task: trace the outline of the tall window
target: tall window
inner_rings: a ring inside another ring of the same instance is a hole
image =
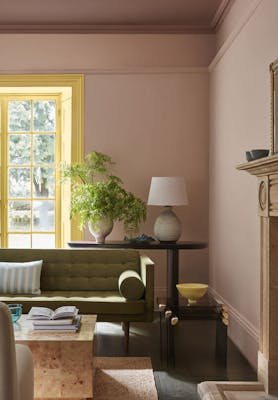
[[[67,247],[68,240],[82,240],[83,234],[78,228],[78,220],[71,220],[69,216],[71,193],[71,185],[60,185],[57,166],[61,162],[81,162],[84,157],[84,76],[80,74],[29,74],[27,75],[0,75],[0,247],[31,247],[35,248],[48,247]]]
[[[1,118],[2,122],[1,143],[1,212],[2,220],[1,243],[2,247],[37,248],[60,247],[60,189],[57,165],[60,161],[60,96],[46,95],[23,95],[19,96],[11,95],[0,96],[1,102]]]

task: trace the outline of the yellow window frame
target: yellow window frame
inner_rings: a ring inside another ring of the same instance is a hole
[[[67,105],[67,107],[71,109],[70,118],[63,118],[63,106],[61,116],[62,121],[61,138],[61,160],[69,162],[81,162],[84,158],[84,76],[79,74],[57,75],[39,75],[0,75],[0,93],[8,93],[12,90],[15,94],[18,90],[26,95],[34,92],[37,96],[38,92],[44,93],[47,92],[48,95],[55,94],[60,94],[62,98],[62,103]],[[63,206],[61,210],[59,231],[61,239],[60,243],[58,243],[59,247],[66,247],[68,240],[83,240],[83,233],[78,229],[78,220],[70,220],[69,216],[70,194],[70,188],[66,185],[61,185],[61,201],[63,201]],[[7,221],[0,221],[3,228],[7,227]],[[70,106],[67,101],[70,92]],[[0,149],[3,158],[3,150]],[[3,125],[0,130],[3,132]],[[5,211],[2,216],[6,214]]]

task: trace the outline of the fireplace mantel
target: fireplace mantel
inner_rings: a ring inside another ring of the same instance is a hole
[[[278,154],[270,156],[236,166],[238,170],[245,171],[253,175],[257,176],[258,180],[258,212],[259,216],[264,217],[278,217]]]
[[[266,157],[253,161],[244,163],[237,166],[237,170],[242,170],[248,172],[253,175],[260,176],[262,176],[274,173],[278,173],[278,155],[277,154],[270,156]]]

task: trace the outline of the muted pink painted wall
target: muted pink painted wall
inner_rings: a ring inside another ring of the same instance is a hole
[[[123,180],[126,188],[146,201],[151,177],[155,175],[182,175],[187,179],[190,204],[177,210],[184,226],[182,239],[207,241],[208,237],[208,74],[206,68],[200,68],[208,65],[214,54],[214,37],[210,35],[32,35],[0,35],[1,64],[0,73],[65,73],[76,72],[85,74],[85,152],[95,149],[110,154],[116,163],[115,171]],[[181,253],[181,280],[208,281],[208,251]],[[166,273],[165,252],[152,252],[151,257],[156,261],[156,291],[162,293],[166,287]],[[141,231],[152,235],[152,228],[155,218],[160,211],[159,207],[148,208],[148,219]],[[122,227],[117,223],[110,238],[121,239],[123,235]]]
[[[210,82],[210,237],[210,282],[214,289],[227,300],[236,311],[243,324],[251,331],[257,330],[259,325],[259,274],[260,268],[259,245],[259,218],[257,214],[257,180],[247,173],[236,170],[236,165],[245,161],[245,151],[256,148],[270,148],[270,86],[269,65],[278,55],[277,41],[278,29],[277,21],[278,11],[278,0],[264,0],[259,3],[254,0],[256,8],[224,53],[219,55],[211,67]],[[235,333],[233,338],[245,353],[247,346],[244,338]],[[256,358],[256,348],[252,347],[247,355],[253,363]]]
[[[92,68],[98,68],[104,71],[116,68],[124,69],[133,67],[137,68],[144,67],[193,67],[207,66],[215,54],[215,39],[213,35],[152,35],[96,34],[9,34],[0,34],[1,63],[0,70],[14,73],[22,70],[31,71],[85,71]]]
[[[155,75],[149,74],[90,76],[86,77],[86,104],[90,104],[90,112],[86,113],[85,125],[92,128],[86,132],[86,150],[97,149],[112,155],[117,164],[115,170],[123,178],[126,188],[147,201],[151,176],[184,176],[188,185],[189,206],[175,209],[183,222],[184,229],[182,239],[207,241],[208,225],[208,103],[208,75],[206,71],[188,74],[165,74]],[[185,254],[181,254],[181,279],[202,280],[207,281],[207,251],[189,252],[185,260]],[[155,218],[161,211],[161,207],[148,207],[148,219],[142,231],[153,236],[153,225]],[[118,238],[123,236],[120,227],[116,226],[111,237]],[[156,257],[155,251],[152,257]]]

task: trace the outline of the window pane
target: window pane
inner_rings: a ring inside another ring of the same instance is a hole
[[[34,101],[34,131],[37,132],[54,132],[56,129],[56,102],[53,100],[36,100],[38,101]]]
[[[8,104],[8,128],[9,132],[29,132],[31,129],[31,101],[9,101]]]
[[[33,204],[33,230],[36,231],[54,231],[55,226],[54,221],[55,214],[54,207],[54,201],[48,200],[44,200],[40,201],[34,201]]]
[[[30,163],[31,138],[29,134],[10,134],[9,137],[9,163],[12,164],[26,164]]]
[[[8,229],[11,231],[30,231],[31,225],[31,206],[30,201],[26,201],[22,200],[24,201],[9,201],[8,210]]]
[[[36,167],[33,171],[33,197],[54,197],[54,170],[55,169],[51,168]]]
[[[31,236],[27,234],[26,235],[22,234],[9,234],[8,237],[8,247],[11,248],[30,248],[31,246]]]
[[[35,134],[34,137],[34,144],[33,142],[34,150],[34,164],[54,163],[55,157],[55,135],[47,134]]]
[[[53,234],[33,234],[32,237],[32,248],[55,248],[55,235]]]
[[[9,184],[9,197],[30,197],[30,168],[9,168],[8,174]]]

